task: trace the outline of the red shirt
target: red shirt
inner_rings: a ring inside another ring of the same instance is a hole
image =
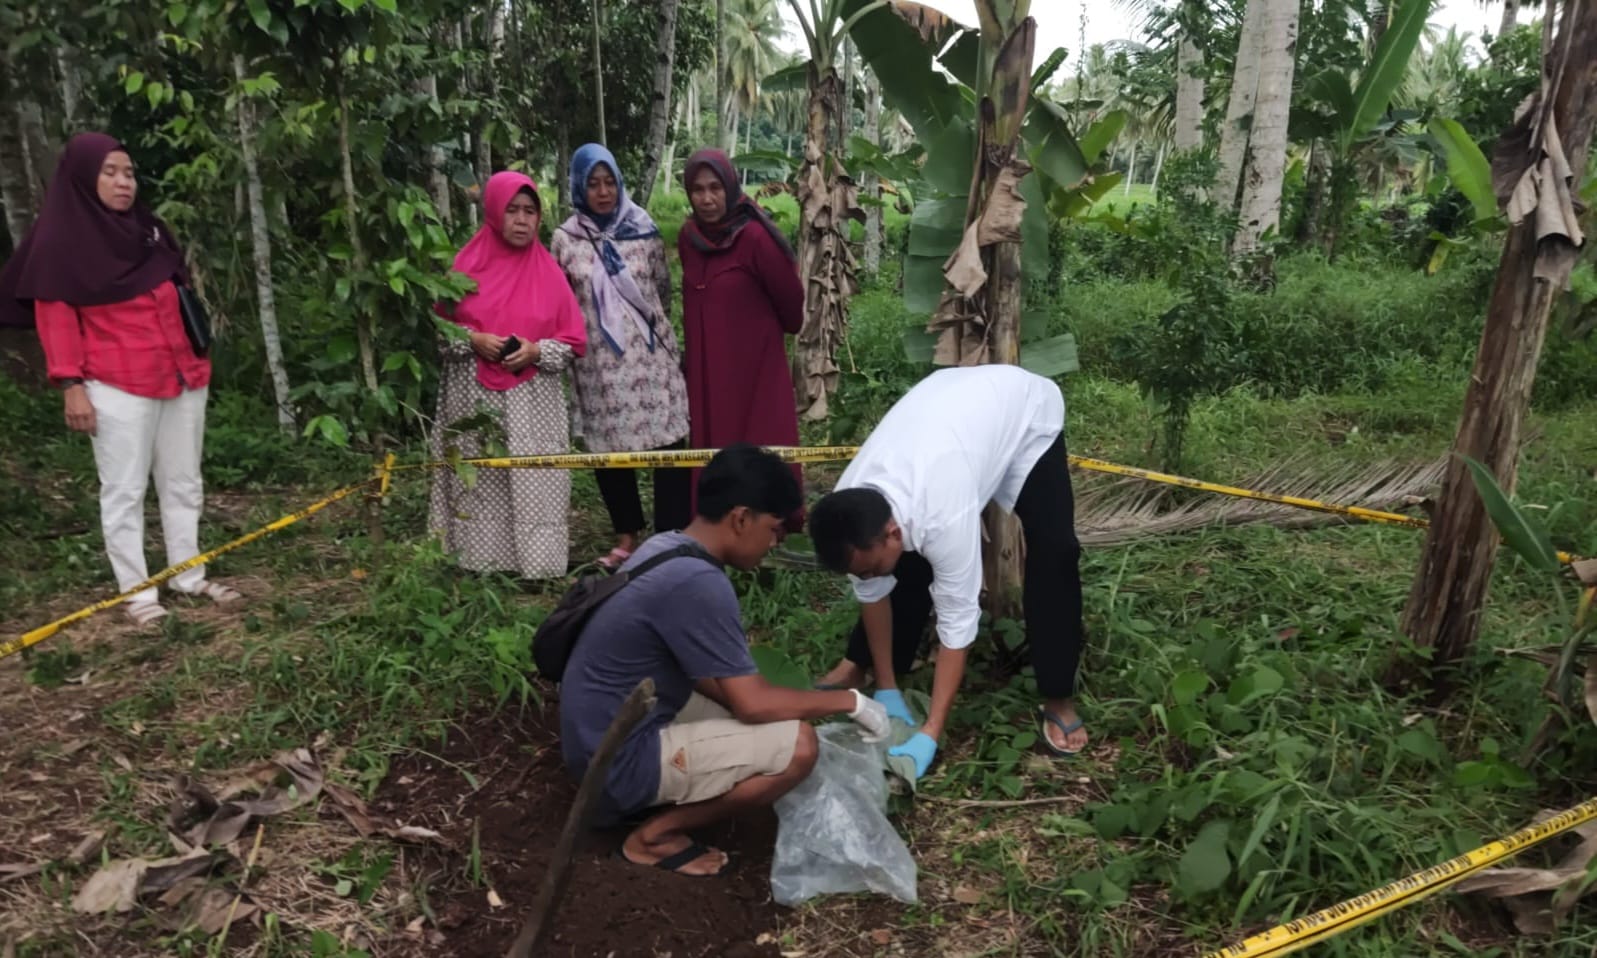
[[[121,303],[81,307],[57,301],[34,301],[36,324],[47,361],[47,369],[50,379],[80,378],[102,382],[134,395],[156,399],[174,398],[186,390],[208,386],[211,374],[210,360],[195,355],[184,330],[176,290],[172,282],[165,282],[148,292]]]

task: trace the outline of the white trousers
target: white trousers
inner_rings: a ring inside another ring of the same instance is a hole
[[[198,555],[198,527],[203,505],[201,462],[207,389],[187,390],[173,399],[152,399],[136,396],[100,382],[90,381],[85,386],[97,418],[93,447],[101,485],[100,500],[103,537],[120,592],[148,578],[144,549],[144,506],[149,479],[154,476],[168,566]],[[169,582],[173,591],[194,592],[205,583],[204,566],[184,571]],[[153,602],[158,596],[153,587],[131,598],[130,602]]]

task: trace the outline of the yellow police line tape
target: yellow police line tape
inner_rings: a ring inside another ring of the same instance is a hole
[[[165,570],[126,591],[54,621],[0,645],[1,660],[58,633],[62,628],[121,602],[176,575],[294,523],[375,483],[378,487],[377,495],[386,497],[393,473],[469,465],[481,468],[545,468],[566,469],[690,467],[704,466],[719,449],[691,449],[604,453],[575,453],[504,457],[480,457],[396,465],[393,453],[375,466],[372,478],[345,488],[242,537]],[[1069,463],[1081,469],[1342,516],[1358,520],[1424,529],[1429,525],[1426,519],[1361,507],[1333,504],[1305,498],[1268,493],[1071,455]],[[837,462],[853,458],[859,446],[837,446],[813,447],[768,447],[770,451],[790,463]],[[1578,557],[1560,551],[1559,558],[1566,563],[1576,561]]]
[[[1548,819],[1438,865],[1332,907],[1286,923],[1230,947],[1207,954],[1203,958],[1274,958],[1292,953],[1422,899],[1531,846],[1597,818],[1597,797]]]
[[[1169,474],[1111,463],[1106,461],[1070,456],[1071,464],[1087,470],[1130,477],[1233,497],[1284,505],[1306,510],[1339,515],[1375,523],[1396,525],[1425,530],[1430,524],[1427,519],[1363,507],[1332,504],[1306,498],[1266,493]],[[1567,565],[1579,561],[1582,557],[1559,550],[1556,554],[1560,562]]]
[[[400,472],[449,467],[458,463],[487,468],[546,468],[576,470],[611,468],[642,468],[699,467],[706,465],[720,449],[682,449],[632,452],[550,454],[508,457],[485,457],[430,461],[397,466],[393,471]],[[860,447],[853,446],[793,447],[774,446],[765,448],[789,463],[812,463],[846,461],[853,458]]]
[[[95,613],[112,607],[143,591],[156,586],[189,569],[202,565],[219,556],[246,545],[308,517],[345,498],[370,486],[374,480],[367,480],[343,488],[293,513],[281,517],[264,526],[230,542],[163,570],[121,594],[103,600],[0,644],[0,660],[13,655],[56,634],[68,625],[86,618]]]
[[[1103,460],[1069,455],[1070,464],[1084,470],[1132,478],[1212,493],[1342,516],[1369,522],[1423,529],[1429,526],[1428,520],[1393,512],[1336,504],[1300,497],[1268,493],[1108,462]],[[544,455],[461,459],[454,462],[488,468],[549,468],[572,469],[686,467],[704,466],[719,449],[691,449],[636,452]],[[787,462],[798,463],[830,462],[850,459],[859,451],[857,446],[830,446],[826,447],[768,447]],[[451,461],[432,461],[396,467],[396,471],[438,468],[453,465]],[[1561,551],[1558,558],[1566,564],[1578,560],[1576,556]]]

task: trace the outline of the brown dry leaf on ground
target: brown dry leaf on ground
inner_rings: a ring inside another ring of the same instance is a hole
[[[1516,928],[1524,934],[1552,934],[1559,921],[1573,909],[1578,900],[1593,891],[1583,881],[1597,853],[1597,823],[1588,823],[1573,830],[1583,839],[1552,868],[1493,868],[1461,881],[1457,887],[1458,892],[1481,894],[1502,900],[1513,915]],[[1536,817],[1539,822],[1557,813],[1545,810]]]
[[[979,904],[982,899],[982,893],[977,889],[964,885],[960,885],[955,888],[951,896],[953,900],[962,904],[971,905]]]
[[[399,840],[419,843],[432,842],[447,846],[451,843],[437,831],[417,826],[404,826],[392,819],[371,812],[366,803],[350,789],[336,783],[329,782],[325,784],[326,794],[336,808],[363,838],[375,835],[382,835]]]
[[[130,911],[141,897],[169,891],[186,880],[229,870],[237,861],[227,852],[196,852],[187,855],[151,861],[143,858],[123,859],[109,862],[91,876],[74,897],[72,904],[74,911],[86,914],[99,914]]]
[[[151,863],[141,858],[114,861],[106,865],[94,874],[75,895],[72,904],[75,911],[88,914],[130,911],[136,901],[139,885]]]
[[[306,748],[279,753],[270,763],[258,766],[241,778],[229,782],[220,793],[214,794],[201,783],[186,780],[181,787],[188,801],[175,801],[168,817],[168,827],[188,845],[196,848],[232,843],[256,820],[280,815],[314,801],[321,793],[324,783],[322,770],[315,756]],[[284,788],[271,784],[285,772],[292,782]],[[259,789],[260,798],[243,801],[236,796]],[[197,824],[185,826],[196,819],[203,819]]]

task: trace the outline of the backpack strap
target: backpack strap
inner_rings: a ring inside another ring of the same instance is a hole
[[[719,569],[722,565],[697,543],[685,543],[659,553],[641,562],[634,568],[623,570],[629,583],[665,562],[680,557],[697,557]]]

